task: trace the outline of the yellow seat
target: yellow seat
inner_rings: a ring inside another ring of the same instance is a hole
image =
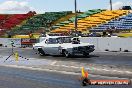
[[[109,10],[105,10],[107,11],[103,11],[99,13],[89,16],[83,19],[78,20],[77,27],[78,25],[78,29],[79,31],[83,31],[86,30],[84,31],[88,30],[88,28],[94,27],[99,25],[100,24],[106,23],[107,22],[118,17],[123,15],[128,14],[128,10],[111,10],[113,11]],[[61,27],[60,28],[60,29],[56,31],[60,31],[61,28],[61,30],[67,30],[65,29],[70,30],[68,29],[74,30],[75,29],[74,25],[74,21],[73,23],[70,23],[65,25]]]

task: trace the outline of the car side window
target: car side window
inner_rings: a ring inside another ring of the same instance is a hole
[[[72,43],[73,44],[80,44],[80,42],[79,38],[73,38]]]
[[[59,41],[55,38],[49,38],[48,40],[48,44],[57,44],[58,42]]]
[[[63,39],[59,38],[57,40],[59,44],[62,44],[62,40]]]

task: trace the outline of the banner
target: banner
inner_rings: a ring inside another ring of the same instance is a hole
[[[33,45],[31,44],[36,43],[36,39],[21,39],[21,44],[28,45]]]

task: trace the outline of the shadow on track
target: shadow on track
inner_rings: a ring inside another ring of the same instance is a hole
[[[80,55],[75,55],[73,56],[68,57],[71,58],[88,58],[99,57],[98,55],[90,55],[86,56]],[[66,58],[67,60],[67,58],[61,55],[52,55],[52,57],[59,57]],[[49,56],[51,55],[46,55]]]
[[[98,58],[100,56],[94,55],[90,54],[92,55],[90,55],[86,57],[82,56],[83,55],[78,55],[67,58],[63,56],[58,55],[52,56],[48,55],[50,56],[39,56],[39,59],[44,59],[55,60],[68,61],[73,61],[82,62],[91,63],[96,61],[92,58]]]

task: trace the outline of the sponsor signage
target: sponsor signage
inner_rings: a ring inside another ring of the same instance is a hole
[[[89,78],[88,73],[89,75],[88,71],[85,70],[83,66],[82,68],[82,72],[81,70],[82,75],[81,78],[83,86],[86,86],[87,84],[90,85],[127,85],[131,84],[131,80],[127,79],[89,79],[88,76]]]
[[[21,39],[21,44],[31,44],[36,43],[36,39]]]

